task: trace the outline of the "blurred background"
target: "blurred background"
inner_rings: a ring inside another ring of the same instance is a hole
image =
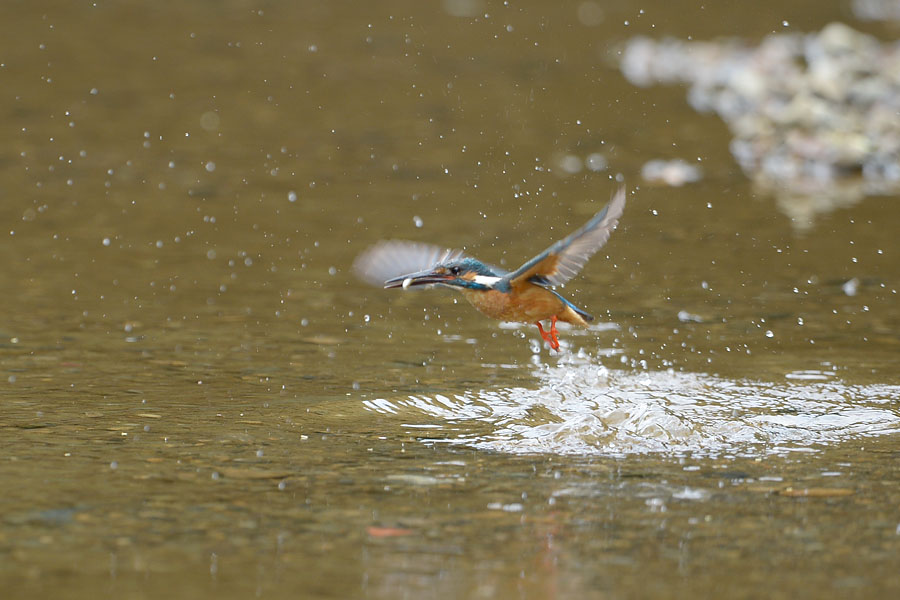
[[[0,499],[0,581],[13,597],[179,596],[426,597],[612,597],[744,594],[874,596],[898,591],[897,457],[900,416],[900,261],[896,226],[900,212],[900,4],[890,0],[615,4],[597,1],[285,2],[11,2],[0,4],[0,222],[0,344],[4,498]],[[598,318],[591,330],[561,329],[562,353],[550,353],[533,327],[487,321],[451,291],[405,292],[368,287],[352,275],[353,258],[380,239],[407,239],[460,248],[486,262],[512,269],[585,222],[624,183],[629,201],[617,232],[563,293]]]

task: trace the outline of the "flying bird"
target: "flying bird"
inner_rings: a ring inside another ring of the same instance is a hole
[[[506,272],[467,256],[463,252],[424,243],[401,241],[381,241],[358,256],[353,267],[360,278],[372,284],[390,288],[430,287],[434,285],[455,288],[479,311],[489,317],[503,321],[536,324],[542,337],[553,350],[559,350],[557,320],[586,328],[593,317],[552,289],[564,284],[580,272],[584,265],[608,240],[624,210],[627,194],[622,186],[607,206],[571,235],[557,242],[512,272]],[[550,320],[550,328],[546,332],[540,322]]]

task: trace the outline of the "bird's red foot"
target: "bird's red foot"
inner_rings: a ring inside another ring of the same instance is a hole
[[[551,320],[551,326],[549,332],[545,332],[542,327],[540,321],[536,321],[536,324],[543,339],[548,342],[551,349],[558,351],[560,347],[557,335],[558,331],[556,327],[557,317],[552,315]]]

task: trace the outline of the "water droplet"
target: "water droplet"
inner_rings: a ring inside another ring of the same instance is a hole
[[[608,166],[607,161],[603,155],[599,153],[591,153],[586,157],[585,162],[586,167],[591,171],[596,172],[605,170]]]
[[[215,131],[219,128],[220,118],[216,112],[212,111],[207,111],[202,114],[200,118],[200,126],[206,131]]]

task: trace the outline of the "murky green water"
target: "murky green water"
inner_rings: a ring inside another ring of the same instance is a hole
[[[187,5],[16,3],[0,5],[0,107],[6,142],[0,149],[0,289],[0,462],[0,584],[9,597],[491,597],[885,597],[900,591],[900,378],[898,197],[873,197],[823,213],[798,229],[797,210],[753,189],[728,154],[729,133],[714,116],[694,114],[678,88],[634,88],[617,72],[617,51],[631,35],[760,36],[784,28],[811,30],[848,15],[844,3],[680,8],[663,3],[617,7],[594,4],[484,3],[476,1],[429,6],[194,2]],[[632,192],[620,228],[564,292],[599,318],[591,330],[561,329],[562,353],[539,346],[536,328],[490,323],[451,293],[382,291],[357,282],[349,269],[356,254],[381,238],[412,239],[462,247],[479,258],[511,269],[582,223],[608,199],[621,178]],[[680,189],[642,184],[640,166],[653,158],[681,158],[703,166],[704,180]],[[608,170],[570,169],[594,155],[605,159]],[[865,30],[890,40],[890,25],[868,23]]]

